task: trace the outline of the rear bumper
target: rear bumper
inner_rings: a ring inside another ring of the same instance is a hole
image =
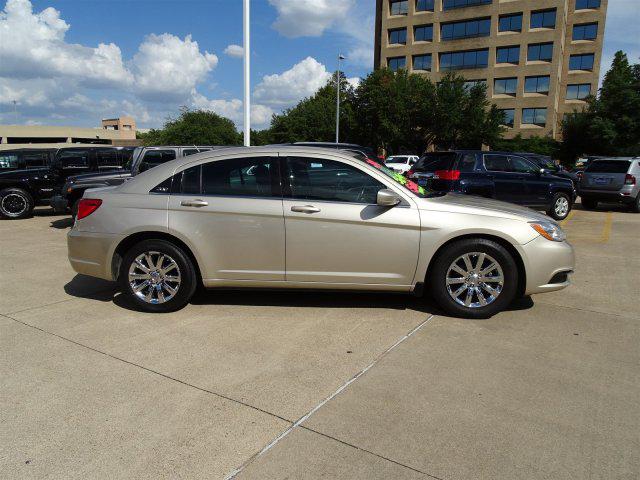
[[[563,289],[570,285],[570,273],[574,273],[575,261],[574,249],[569,243],[549,241],[542,237],[538,237],[527,244],[519,246],[526,272],[526,278],[525,295],[555,291]]]
[[[73,229],[67,234],[68,254],[69,261],[73,269],[78,273],[107,280],[113,280],[111,262],[115,248],[124,237],[121,235],[114,235],[101,233],[81,232]]]
[[[609,192],[605,191],[581,189],[580,194],[581,198],[595,201],[630,204],[634,202],[639,193],[632,190],[628,190],[624,189],[619,191],[611,191]]]
[[[58,213],[65,213],[69,207],[68,202],[66,198],[58,194],[52,197],[49,202],[54,211]]]

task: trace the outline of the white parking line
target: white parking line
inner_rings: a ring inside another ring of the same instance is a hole
[[[272,448],[306,420],[319,409],[363,375],[374,366],[383,358],[394,349],[417,332],[435,316],[431,315],[411,330],[383,352],[368,365],[347,381],[330,395],[323,400],[284,431],[277,437],[257,453],[251,457],[240,466],[225,477],[225,480],[229,480],[233,479],[255,460],[260,457]]]

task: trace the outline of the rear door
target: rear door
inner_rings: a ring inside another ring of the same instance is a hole
[[[209,162],[190,167],[175,176],[172,188],[174,192],[169,198],[169,230],[187,232],[195,250],[199,253],[203,268],[203,276],[209,280],[285,281],[285,232],[278,157],[241,155],[237,157]]]
[[[368,172],[343,160],[325,158],[314,155],[301,154],[287,157],[283,165],[286,180],[283,205],[286,228],[286,278],[288,282],[310,282],[322,284],[378,285],[411,286],[416,269],[420,237],[420,219],[417,207],[409,201],[391,208],[376,205],[377,193],[380,189],[390,188],[402,195],[399,188],[374,177]]]
[[[551,200],[548,198],[549,186],[549,177],[545,175],[540,174],[540,167],[534,164],[530,161],[522,157],[514,155],[509,155],[510,168],[517,178],[522,178],[524,187],[517,197],[517,203],[524,205],[545,205]]]
[[[581,186],[589,190],[616,191],[620,190],[624,184],[626,175],[630,167],[630,161],[622,160],[601,160],[595,160],[586,168]]]
[[[524,176],[516,172],[512,172],[509,160],[508,155],[498,154],[484,154],[483,158],[487,178],[491,180],[493,184],[493,195],[496,199],[509,202],[518,202],[522,201],[525,186],[524,183]]]

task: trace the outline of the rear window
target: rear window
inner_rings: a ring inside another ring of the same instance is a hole
[[[457,153],[438,153],[428,154],[424,156],[418,161],[414,167],[416,171],[425,172],[434,172],[440,170],[452,170],[453,164],[457,157]]]
[[[629,169],[631,162],[629,161],[601,160],[595,160],[586,168],[585,172],[596,173],[626,173]]]

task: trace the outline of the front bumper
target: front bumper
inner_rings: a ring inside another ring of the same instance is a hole
[[[570,275],[575,269],[575,256],[573,247],[568,242],[553,242],[540,236],[525,244],[518,247],[526,270],[526,278],[525,295],[555,291],[563,289],[570,285]],[[562,273],[567,273],[566,278],[559,282],[552,277],[563,277]]]
[[[66,213],[69,208],[68,202],[66,198],[59,194],[53,196],[50,200],[50,205],[56,213]]]
[[[72,228],[70,232],[67,234],[68,256],[72,268],[78,273],[107,280],[113,280],[111,260],[116,247],[125,236],[100,233],[82,232]]]

